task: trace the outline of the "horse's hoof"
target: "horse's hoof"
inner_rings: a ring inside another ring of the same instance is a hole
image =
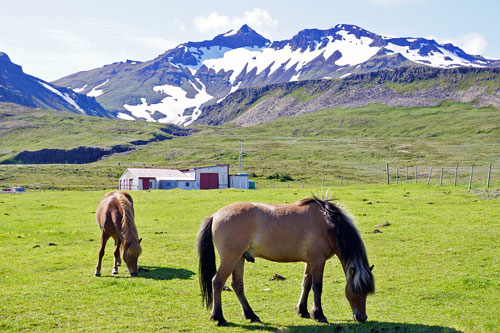
[[[117,275],[118,274],[118,270],[113,270],[112,273],[113,275]]]
[[[311,318],[311,317],[310,313],[304,313],[298,312],[298,314],[301,318],[305,318],[307,319]]]
[[[228,324],[226,320],[220,320],[219,322],[218,320],[217,326],[228,326]]]
[[[99,272],[95,272],[94,276],[96,277],[100,277],[101,275],[101,273]]]
[[[121,262],[119,262],[118,261],[117,266],[121,266]]]
[[[258,316],[254,316],[256,317],[250,319],[250,322],[254,323],[256,322],[260,323],[262,322]]]
[[[327,317],[323,318],[316,319],[314,320],[320,323],[322,323],[329,324],[328,320],[325,318]]]

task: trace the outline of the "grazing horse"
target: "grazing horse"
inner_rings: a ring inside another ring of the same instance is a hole
[[[120,255],[120,246],[123,250],[123,258],[127,266],[131,276],[136,276],[138,272],[137,260],[142,251],[140,244],[142,239],[139,239],[137,230],[134,220],[134,211],[132,198],[128,193],[122,192],[115,191],[107,193],[99,204],[96,213],[97,223],[102,231],[101,236],[101,244],[95,276],[101,276],[101,266],[102,260],[105,250],[106,243],[111,236],[115,240],[114,259],[114,264],[112,274],[118,274],[118,268],[121,264]]]
[[[300,299],[296,311],[301,317],[311,318],[307,308],[308,295],[312,287],[314,294],[312,317],[319,322],[327,322],[321,303],[322,284],[325,261],[335,255],[340,259],[346,276],[345,294],[353,311],[353,319],[362,322],[366,320],[366,297],[375,290],[374,279],[368,263],[365,247],[352,219],[329,200],[321,200],[315,197],[290,204],[234,203],[221,209],[204,220],[198,234],[199,275],[202,300],[208,309],[212,304],[211,319],[217,321],[219,325],[228,325],[223,316],[221,301],[221,292],[229,275],[232,275],[231,284],[241,305],[244,318],[254,322],[261,321],[251,308],[244,294],[243,279],[245,260],[254,262],[254,256],[277,262],[295,262],[302,261],[306,263]],[[221,262],[218,270],[216,270],[214,243],[218,251]]]

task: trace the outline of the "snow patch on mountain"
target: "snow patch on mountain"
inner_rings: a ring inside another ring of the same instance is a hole
[[[67,102],[72,105],[72,106],[83,114],[87,114],[86,113],[67,93],[62,93],[56,89],[49,85],[43,82],[39,81],[39,82],[43,87],[56,94],[62,98]]]
[[[135,118],[125,113],[121,112],[120,111],[117,115],[117,118],[125,120],[135,120]]]
[[[86,83],[83,87],[79,88],[72,89],[74,92],[78,93],[82,93],[88,86]],[[70,89],[72,88],[68,87]]]
[[[198,81],[201,86],[200,90],[194,86],[194,88],[197,92],[194,98],[187,97],[187,92],[180,87],[169,85],[155,86],[152,90],[168,95],[158,103],[154,104],[148,104],[145,98],[141,98],[141,104],[133,105],[124,104],[123,107],[132,113],[135,118],[143,118],[149,121],[157,121],[161,123],[169,123],[189,125],[193,121],[197,119],[201,113],[200,106],[214,97],[206,92],[206,88],[202,83]],[[156,111],[165,115],[158,119],[152,118]],[[193,109],[191,115],[185,115],[185,109]],[[122,113],[121,116],[124,120],[126,115]]]
[[[109,82],[109,77],[106,81],[100,84],[95,87],[88,93],[87,92],[87,96],[92,97],[97,97],[103,94],[103,90],[98,89],[102,87]]]
[[[454,53],[447,50],[441,47],[437,47],[438,51],[431,51],[425,56],[423,56],[419,53],[420,49],[413,49],[413,50],[406,46],[400,46],[392,43],[388,43],[388,45],[384,48],[395,53],[399,53],[411,61],[423,64],[431,65],[435,67],[445,68],[448,67],[469,66],[476,67],[481,67],[480,65],[472,63],[461,58]]]
[[[380,49],[380,47],[371,47],[370,45],[373,41],[373,39],[366,37],[361,37],[359,40],[355,35],[343,30],[337,33],[342,36],[342,40],[336,40],[332,43],[329,43],[325,52],[325,60],[337,50],[343,55],[340,59],[336,61],[336,64],[340,66],[349,65],[356,65],[365,62],[377,53]]]

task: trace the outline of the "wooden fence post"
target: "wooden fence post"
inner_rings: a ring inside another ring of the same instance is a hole
[[[454,186],[456,186],[457,182],[458,169],[458,165],[456,165],[455,171],[454,182]]]
[[[389,165],[390,164],[386,163],[386,171],[387,181],[387,185],[391,184],[390,183],[389,174]]]
[[[342,187],[343,176],[341,174],[340,179],[340,187]]]
[[[405,183],[408,183],[408,167],[406,167],[406,178]]]
[[[427,186],[430,182],[431,177],[433,168],[431,166],[428,177],[427,184]]]
[[[487,180],[487,188],[491,187],[490,186],[491,171],[492,165],[493,164],[489,163],[488,175]]]
[[[415,166],[415,183],[417,183],[418,175],[418,168],[419,167]]]
[[[304,181],[302,181],[302,189],[304,189]]]
[[[443,175],[444,169],[445,168],[441,168],[440,181],[440,188],[442,185]]]
[[[473,170],[473,166],[471,166],[470,176],[469,181],[469,191],[471,188],[472,184]]]
[[[398,184],[399,173],[399,169],[396,169],[396,184]]]

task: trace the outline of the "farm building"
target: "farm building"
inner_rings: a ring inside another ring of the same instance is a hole
[[[234,175],[229,176],[229,164],[219,165],[179,170],[175,169],[134,168],[127,168],[118,181],[120,190],[136,190],[159,189],[172,189],[176,188],[185,189],[225,189],[230,187],[248,189],[248,175],[244,174]]]

